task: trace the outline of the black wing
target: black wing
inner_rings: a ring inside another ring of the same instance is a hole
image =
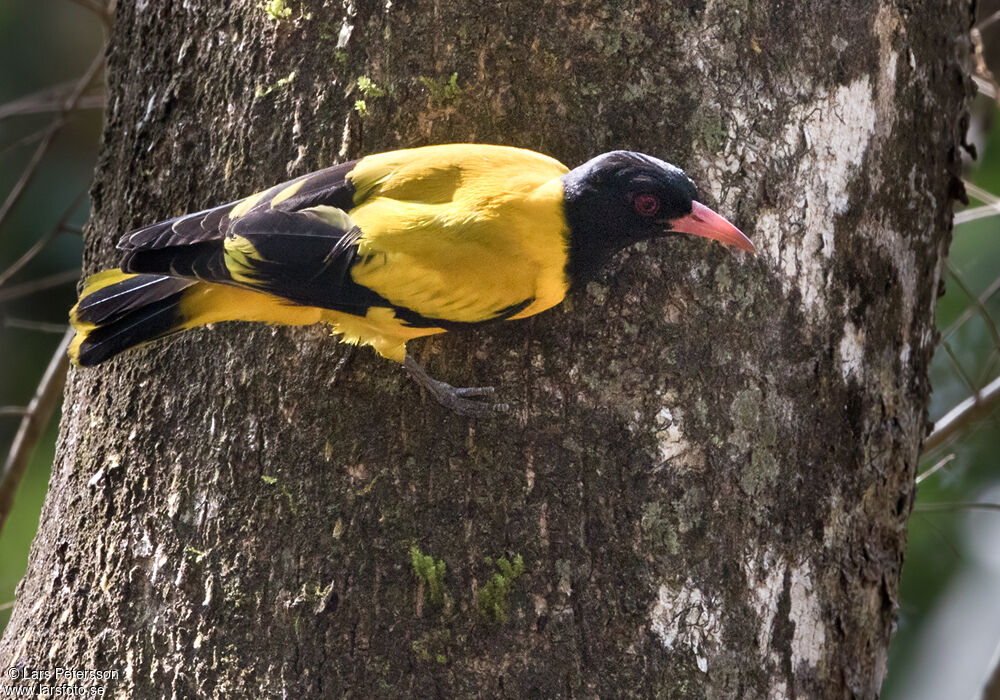
[[[361,314],[373,305],[390,306],[381,296],[354,282],[349,273],[357,255],[357,241],[361,233],[343,210],[327,206],[319,206],[291,212],[265,207],[234,219],[226,228],[225,237],[179,246],[128,250],[122,268],[128,272],[166,274],[238,286],[275,295],[297,304],[316,306]]]
[[[123,252],[121,267],[126,272],[167,275],[241,286],[283,297],[292,302],[363,313],[368,306],[382,298],[350,280],[349,269],[355,259],[360,231],[345,213],[353,207],[354,188],[346,175],[355,167],[356,160],[312,173],[235,202],[147,226],[125,235],[117,245]]]
[[[118,247],[127,255],[132,251],[183,247],[222,239],[234,222],[247,215],[271,209],[292,212],[321,205],[334,207],[348,211],[353,208],[354,186],[347,177],[359,161],[350,161],[308,174],[273,187],[246,198],[209,209],[185,215],[140,228],[126,234],[119,240]]]
[[[125,235],[117,246],[124,251],[121,266],[124,272],[154,274],[234,285],[278,296],[296,304],[316,306],[363,316],[370,307],[392,308],[399,319],[409,326],[454,329],[480,324],[425,317],[412,310],[396,306],[379,294],[353,281],[349,271],[359,256],[357,241],[362,231],[350,220],[349,211],[354,207],[354,188],[347,176],[357,161],[338,165],[277,186],[240,201],[147,226]],[[511,318],[533,302],[532,298],[503,310],[490,322]]]

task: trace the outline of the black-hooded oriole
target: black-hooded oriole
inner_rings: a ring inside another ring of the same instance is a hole
[[[490,322],[526,318],[560,303],[570,287],[591,275],[613,252],[640,240],[682,233],[706,237],[753,252],[753,244],[727,220],[695,200],[696,188],[682,170],[654,157],[630,151],[607,152],[571,170],[553,158],[525,149],[479,144],[452,144],[401,150],[364,157],[296,178],[238,201],[146,226],[120,238],[121,266],[89,277],[70,318],[78,333],[69,352],[79,365],[95,365],[128,348],[200,325],[235,320],[287,325],[329,324],[344,342],[369,345],[384,357],[400,362],[443,404],[461,413],[482,412],[489,389],[457,389],[431,379],[404,349],[410,339]]]

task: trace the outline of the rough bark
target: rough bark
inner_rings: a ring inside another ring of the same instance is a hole
[[[419,1],[361,3],[186,0],[120,3],[109,59],[110,105],[85,262],[90,271],[114,261],[113,241],[131,226],[220,202],[342,159],[402,146],[473,139],[536,148],[572,164],[614,147],[649,151],[684,166],[702,187],[704,199],[752,233],[762,253],[740,258],[704,241],[659,241],[625,252],[600,280],[575,291],[562,307],[529,321],[413,344],[434,374],[459,385],[498,384],[513,412],[485,420],[463,420],[437,407],[395,366],[366,351],[347,353],[320,329],[289,330],[226,324],[133,352],[97,370],[72,371],[50,491],[16,608],[0,648],[2,665],[118,668],[108,690],[127,697],[418,696],[874,697],[884,675],[920,440],[925,432],[933,308],[948,240],[967,81],[962,68],[970,9],[966,2],[769,1],[446,3]]]

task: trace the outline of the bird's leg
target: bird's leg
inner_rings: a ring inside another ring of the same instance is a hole
[[[426,371],[408,352],[403,361],[404,366],[412,378],[433,395],[440,404],[457,414],[467,416],[483,416],[499,411],[507,411],[508,405],[490,403],[485,400],[475,400],[476,398],[487,399],[493,398],[496,394],[494,387],[475,387],[457,388],[433,378]]]

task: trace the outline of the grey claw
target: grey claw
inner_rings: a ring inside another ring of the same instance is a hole
[[[438,396],[439,402],[454,413],[465,416],[481,417],[500,412],[506,412],[510,407],[506,404],[494,404],[466,398],[463,396],[474,396],[493,395],[494,391],[474,393],[480,388],[471,388],[471,392],[467,389],[458,389],[443,395]]]
[[[456,388],[429,376],[423,367],[407,353],[404,359],[404,367],[418,383],[431,393],[441,405],[457,414],[465,416],[480,417],[509,411],[509,405],[502,403],[494,403],[489,399],[494,399],[497,393],[494,387],[470,387]]]
[[[454,388],[453,390],[456,397],[464,398],[471,397],[493,397],[497,394],[495,388],[491,386],[486,386],[484,387],[474,387]]]

